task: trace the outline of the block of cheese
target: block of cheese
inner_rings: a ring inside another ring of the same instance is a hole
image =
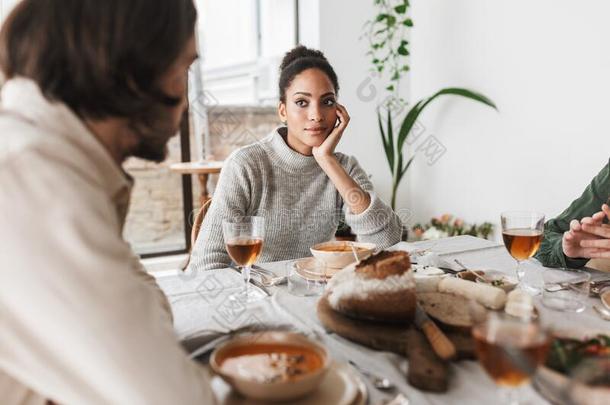
[[[497,287],[465,280],[453,277],[446,277],[439,281],[438,288],[439,292],[454,294],[470,299],[472,299],[490,309],[502,309],[506,303],[507,297],[505,291]]]
[[[415,278],[416,292],[419,293],[438,292],[438,286],[440,281],[446,277],[442,276],[417,276],[416,274]]]
[[[534,308],[532,299],[530,295],[524,291],[519,289],[515,289],[508,294],[505,308],[505,312],[510,315],[521,318],[531,318],[534,312]]]

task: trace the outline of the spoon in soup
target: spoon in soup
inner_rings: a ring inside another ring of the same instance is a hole
[[[396,388],[395,384],[385,377],[381,377],[371,373],[363,369],[350,359],[348,363],[355,368],[363,375],[369,379],[372,383],[374,387],[381,391],[392,391]]]
[[[351,243],[348,245],[352,248],[351,249],[356,261],[357,266],[358,265],[360,264],[360,260],[355,247],[353,243]]]

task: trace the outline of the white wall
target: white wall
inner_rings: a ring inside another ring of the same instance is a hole
[[[4,20],[19,0],[0,0],[0,21]]]
[[[497,220],[501,211],[511,209],[537,209],[553,217],[578,196],[594,175],[608,162],[607,133],[610,129],[610,99],[610,28],[606,20],[610,12],[610,3],[594,0],[576,3],[565,0],[551,0],[502,2],[483,0],[414,0],[412,10],[415,26],[412,32],[410,91],[406,94],[411,101],[430,95],[443,86],[463,86],[481,91],[498,103],[499,113],[466,99],[452,98],[439,99],[421,118],[427,135],[434,135],[444,146],[447,152],[432,166],[419,154],[401,189],[398,206],[412,208],[414,220],[421,221],[448,211],[471,221]],[[340,99],[347,105],[353,121],[339,149],[357,156],[372,176],[376,186],[384,198],[389,198],[390,179],[375,121],[374,102],[364,102],[356,95],[356,88],[367,75],[366,44],[357,40],[363,23],[373,11],[372,1],[326,0],[320,8],[320,45],[336,68],[342,87]]]
[[[606,143],[610,126],[609,102],[610,86],[610,27],[605,16],[610,15],[610,2],[591,0],[577,3],[561,0],[494,2],[483,0],[415,0],[412,12],[416,26],[412,34],[412,99],[423,97],[443,86],[463,86],[479,90],[493,99],[499,107],[499,113],[465,100],[447,99],[434,106],[423,119],[424,125],[448,148],[446,153],[433,167],[418,162],[410,176],[410,204],[418,218],[424,218],[449,210],[473,221],[498,220],[499,212],[509,209],[537,209],[552,217],[562,211],[582,190],[608,160],[609,150]]]

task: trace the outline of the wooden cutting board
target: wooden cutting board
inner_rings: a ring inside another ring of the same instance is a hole
[[[450,370],[447,363],[439,358],[433,351],[424,335],[413,326],[398,325],[351,318],[333,310],[330,305],[325,295],[318,301],[317,312],[320,320],[325,329],[355,342],[374,349],[394,352],[409,358],[407,380],[409,384],[421,390],[433,392],[445,392],[449,387]],[[474,343],[470,336],[450,331],[447,335],[456,347],[459,359],[474,358]]]
[[[408,332],[415,326],[408,326],[351,318],[332,309],[325,294],[320,298],[317,308],[318,317],[325,328],[343,337],[373,349],[389,351],[403,355],[407,355],[407,340]],[[439,323],[439,327],[444,330],[449,339],[455,344],[458,355],[456,359],[475,359],[474,342],[470,335]]]

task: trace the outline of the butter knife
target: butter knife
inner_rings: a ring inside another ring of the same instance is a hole
[[[429,342],[434,352],[443,360],[450,360],[456,357],[456,349],[454,345],[447,337],[429,317],[418,302],[417,302],[415,316],[415,324],[424,334]]]

